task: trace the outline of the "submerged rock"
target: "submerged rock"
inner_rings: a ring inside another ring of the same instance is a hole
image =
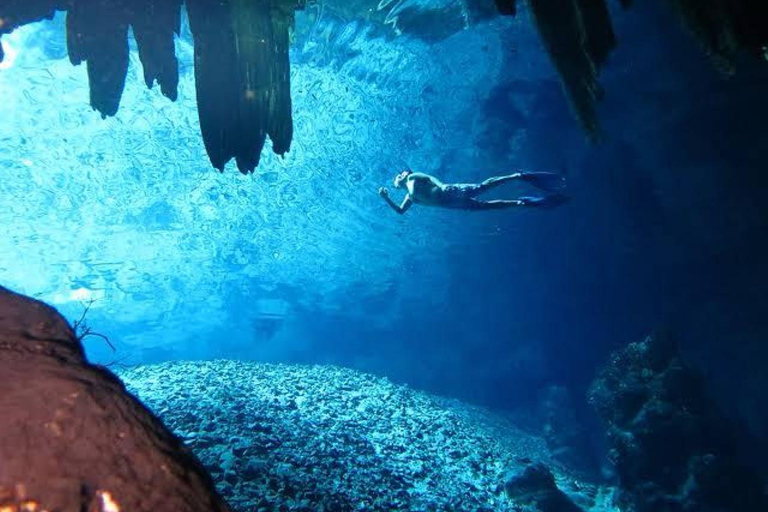
[[[554,476],[549,468],[540,462],[529,466],[520,474],[511,476],[505,484],[505,493],[518,504],[539,512],[584,512],[570,498],[557,487]]]
[[[655,336],[630,345],[614,354],[606,367],[594,382],[589,393],[589,399],[607,425],[609,441],[612,446],[610,455],[620,481],[619,502],[623,509],[637,512],[718,511],[749,511],[768,510],[768,496],[757,472],[743,463],[737,452],[734,429],[707,395],[701,376],[682,361],[670,336]]]
[[[200,463],[164,425],[123,387],[122,383],[108,370],[90,364],[86,361],[80,341],[66,321],[51,307],[0,287],[0,477],[0,510],[44,510],[60,512],[164,512],[225,512],[230,510],[216,492],[212,481]]]

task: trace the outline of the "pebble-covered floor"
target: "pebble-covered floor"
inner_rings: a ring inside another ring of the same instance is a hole
[[[518,429],[508,421],[485,410],[419,392],[378,377],[338,367],[271,365],[230,361],[176,362],[117,371],[130,391],[139,396],[176,433],[182,436],[211,472],[220,490],[236,511],[422,511],[501,512],[518,510],[502,490],[506,473],[524,466],[529,460],[551,462],[543,440]],[[606,510],[595,502],[603,502],[608,491],[577,481],[554,467],[559,485],[587,509]]]

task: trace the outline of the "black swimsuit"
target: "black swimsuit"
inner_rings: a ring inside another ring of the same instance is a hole
[[[472,208],[475,204],[474,197],[481,191],[482,187],[477,184],[451,184],[442,186],[442,198],[441,205],[451,208]]]

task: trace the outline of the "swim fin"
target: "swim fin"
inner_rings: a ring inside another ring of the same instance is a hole
[[[528,196],[519,198],[523,206],[533,206],[551,209],[563,204],[570,200],[570,197],[563,194],[556,193],[542,197],[534,197]]]
[[[554,192],[560,191],[564,189],[566,185],[565,177],[559,174],[550,172],[523,172],[519,178],[537,188],[547,191]]]

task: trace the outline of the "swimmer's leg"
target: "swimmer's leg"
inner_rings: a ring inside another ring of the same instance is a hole
[[[475,190],[475,195],[482,193],[504,184],[510,181],[517,180],[521,179],[522,173],[515,173],[510,175],[498,176],[492,177],[485,180],[478,185]]]
[[[510,181],[518,180],[523,181],[537,188],[551,192],[557,192],[563,190],[566,185],[565,178],[560,174],[549,172],[520,172],[507,175],[492,177],[485,180],[479,184],[475,190],[475,195],[485,192]]]
[[[552,194],[552,195],[541,197],[523,197],[513,200],[495,200],[483,201],[472,199],[466,204],[467,209],[474,210],[487,210],[504,209],[514,207],[524,207],[528,206],[546,208],[554,208],[567,202],[570,198],[562,194]]]
[[[484,201],[472,199],[466,204],[466,209],[473,210],[489,210],[504,209],[514,207],[526,206],[522,200],[494,200]]]

